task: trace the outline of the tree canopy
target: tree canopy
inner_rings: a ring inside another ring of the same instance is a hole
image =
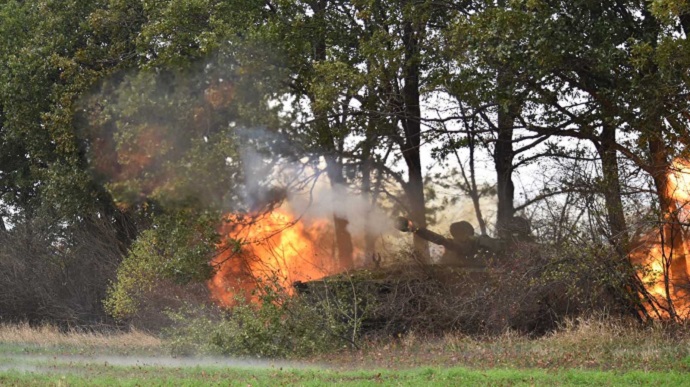
[[[435,222],[440,204],[467,200],[480,233],[509,239],[514,216],[530,217],[544,244],[582,236],[612,249],[610,260],[632,270],[629,258],[645,224],[662,224],[660,237],[676,249],[687,222],[672,191],[674,172],[687,163],[689,136],[690,3],[684,0],[568,1],[528,0],[471,1],[339,0],[170,0],[26,1],[0,1],[0,238],[12,238],[38,219],[47,219],[42,244],[77,247],[84,242],[77,230],[105,224],[118,252],[113,264],[120,267],[111,292],[112,310],[123,314],[136,303],[129,294],[159,278],[183,283],[204,281],[214,272],[211,263],[227,213],[250,213],[259,203],[284,200],[277,185],[257,188],[260,173],[247,154],[267,165],[288,161],[312,173],[298,183],[308,190],[308,179],[326,178],[332,190],[361,196],[424,227]],[[376,236],[368,235],[363,259],[358,257],[348,218],[338,211],[331,213],[336,259],[345,270],[372,259]],[[431,262],[428,243],[415,235],[411,241],[422,260]],[[690,275],[684,257],[668,260],[672,272]],[[628,281],[621,292],[642,292],[641,284]],[[479,201],[495,196],[495,204],[488,208]],[[559,227],[538,227],[557,217]]]

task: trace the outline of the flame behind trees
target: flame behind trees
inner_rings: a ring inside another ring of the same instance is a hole
[[[324,247],[332,243],[332,227],[327,219],[305,221],[295,216],[289,209],[280,208],[261,215],[229,215],[220,232],[228,238],[220,246],[220,253],[214,258],[212,263],[216,268],[216,273],[207,285],[212,295],[221,305],[230,306],[234,304],[237,298],[250,300],[254,299],[263,286],[278,286],[276,290],[292,293],[292,284],[296,281],[304,281],[315,280],[340,271],[341,267],[332,261],[332,250]]]
[[[636,266],[638,275],[648,294],[642,296],[644,310],[653,318],[683,321],[690,318],[690,275],[688,261],[690,257],[690,231],[688,227],[690,212],[690,164],[687,160],[677,159],[672,165],[668,175],[667,191],[658,193],[666,197],[667,208],[662,208],[661,221],[657,229],[651,231],[640,239],[640,247],[631,253],[631,260]]]

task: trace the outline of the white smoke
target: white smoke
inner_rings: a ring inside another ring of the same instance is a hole
[[[388,214],[369,200],[365,196],[352,193],[344,185],[337,185],[331,186],[326,178],[322,183],[317,185],[311,193],[290,193],[288,197],[288,204],[293,211],[309,218],[325,218],[335,216],[348,221],[347,230],[354,235],[363,235],[367,234],[376,235],[386,234],[393,231],[393,224]]]
[[[284,192],[284,204],[294,213],[306,221],[317,219],[331,219],[335,216],[348,221],[348,231],[354,236],[390,234],[394,229],[392,221],[388,214],[364,195],[355,192],[355,187],[350,187],[340,184],[331,184],[324,170],[326,165],[322,158],[310,159],[291,154],[292,150],[280,139],[278,134],[263,129],[241,130],[244,146],[239,150],[245,173],[246,201],[250,207],[266,200],[275,199],[275,192]]]

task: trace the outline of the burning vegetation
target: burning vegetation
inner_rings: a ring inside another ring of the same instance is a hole
[[[240,299],[256,301],[256,292],[271,283],[292,296],[294,283],[315,281],[348,270],[338,259],[334,244],[332,220],[325,217],[303,217],[293,212],[288,204],[263,214],[247,215],[228,215],[220,232],[226,239],[220,246],[220,253],[211,261],[216,271],[208,286],[213,298],[222,306],[231,307]],[[630,256],[637,278],[643,286],[640,295],[643,314],[655,319],[684,321],[690,316],[690,273],[687,260],[690,249],[690,233],[687,226],[690,213],[687,206],[689,202],[690,166],[687,162],[676,161],[668,177],[669,184],[666,194],[673,206],[667,209],[658,228],[651,230],[637,240]]]
[[[326,219],[303,219],[293,213],[290,209],[281,207],[265,214],[253,215],[229,215],[220,233],[226,237],[226,242],[220,246],[221,251],[212,262],[217,271],[207,285],[214,299],[224,306],[230,306],[236,303],[237,297],[245,299],[255,299],[253,292],[260,290],[262,284],[278,285],[282,290],[292,293],[292,284],[297,281],[307,281],[316,280],[341,271],[342,267],[334,258],[333,251],[325,247],[332,244],[332,228]]]
[[[688,225],[690,210],[690,163],[684,160],[676,160],[668,174],[668,185],[664,195],[667,199],[667,208],[661,208],[662,217],[657,228],[650,231],[640,239],[639,246],[631,255],[631,262],[635,265],[638,277],[642,282],[646,291],[642,296],[644,310],[653,318],[684,321],[690,317],[690,265],[687,261],[690,257],[690,232]]]

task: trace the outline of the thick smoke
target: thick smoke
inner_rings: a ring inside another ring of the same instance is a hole
[[[323,218],[334,215],[340,218],[348,220],[348,231],[354,235],[362,235],[369,234],[378,235],[390,233],[393,229],[391,219],[386,213],[363,196],[350,193],[347,187],[340,185],[331,186],[326,184],[321,184],[315,191],[307,197],[296,193],[288,195],[288,202],[292,209],[298,213],[303,213],[309,217],[319,217]]]
[[[245,174],[246,200],[249,208],[259,208],[271,201],[279,201],[296,215],[308,222],[314,219],[329,219],[335,216],[348,221],[348,231],[355,236],[388,234],[393,231],[393,225],[389,215],[363,195],[355,193],[354,190],[341,184],[332,185],[324,172],[325,166],[321,158],[313,154],[308,156],[296,154],[297,150],[289,147],[281,135],[262,129],[245,129],[239,134],[244,143],[255,145],[242,148],[240,154]]]

